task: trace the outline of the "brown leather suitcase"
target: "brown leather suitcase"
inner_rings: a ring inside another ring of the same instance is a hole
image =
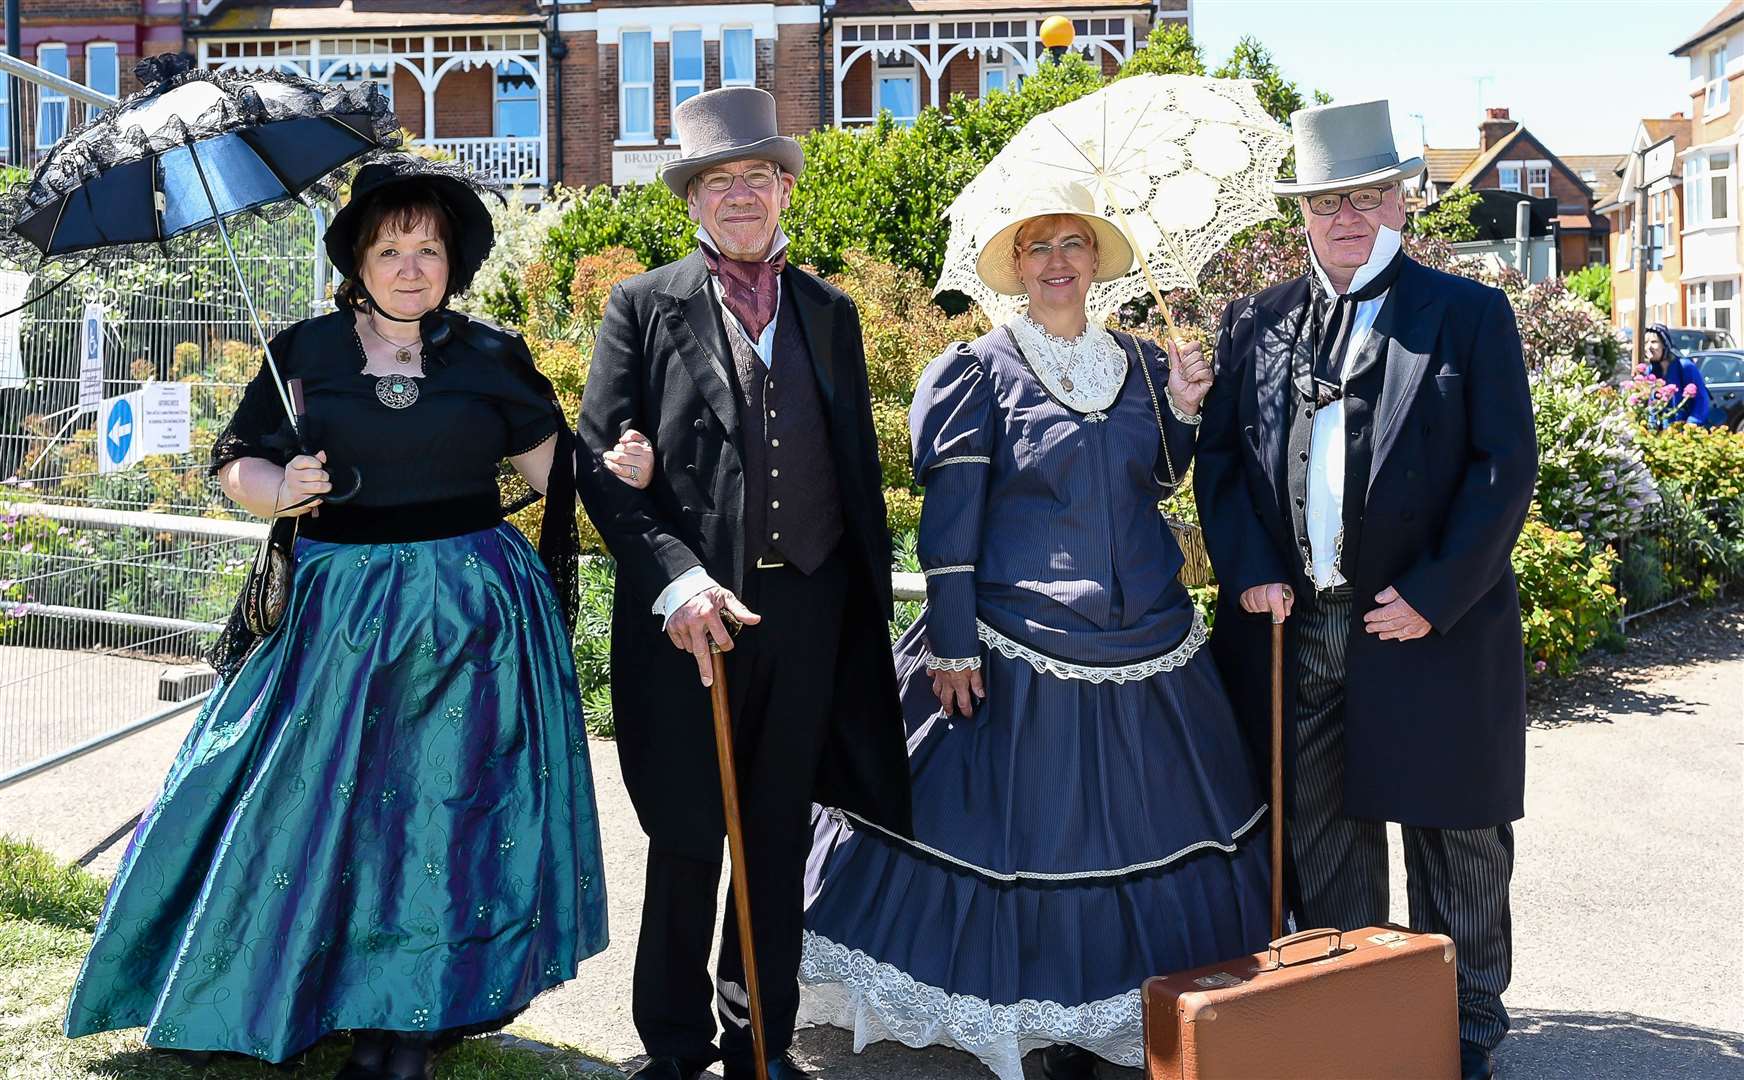
[[[1454,944],[1445,935],[1416,933],[1397,926],[1377,926],[1355,931],[1311,930],[1278,940],[1269,951],[1146,981],[1142,991],[1147,1080],[1458,1080],[1459,1048]]]
[[[1272,642],[1272,732],[1271,792],[1272,938],[1268,951],[1149,980],[1142,987],[1147,1080],[1458,1080],[1459,1056],[1455,948],[1450,938],[1388,925],[1353,931],[1311,930],[1283,937],[1283,821],[1282,740],[1283,626],[1274,624]]]

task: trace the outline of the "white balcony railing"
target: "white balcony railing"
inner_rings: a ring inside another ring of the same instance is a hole
[[[423,145],[446,152],[482,175],[492,178],[506,186],[529,186],[542,187],[546,182],[545,153],[546,141],[540,137],[486,137],[482,138],[428,138],[417,140]]]

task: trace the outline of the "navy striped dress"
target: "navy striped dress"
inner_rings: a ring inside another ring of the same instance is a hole
[[[1263,948],[1270,914],[1263,803],[1199,620],[1177,576],[1183,558],[1157,506],[1164,493],[1159,421],[1137,362],[1150,363],[1160,394],[1165,374],[1153,348],[1117,334],[1130,359],[1125,384],[1105,411],[1080,414],[1052,397],[1002,328],[975,342],[951,347],[923,375],[910,413],[916,473],[927,490],[918,544],[928,587],[928,609],[896,645],[911,764],[916,839],[910,842],[837,810],[819,809],[808,871],[801,1021],[851,1028],[857,1049],[877,1040],[956,1047],[978,1055],[1001,1080],[1021,1080],[1023,1054],[1051,1043],[1074,1043],[1123,1066],[1141,1063],[1140,983],[1146,978]],[[943,716],[931,687],[928,662],[980,662],[987,694],[970,719]],[[1176,473],[1190,462],[1194,433],[1163,410]]]

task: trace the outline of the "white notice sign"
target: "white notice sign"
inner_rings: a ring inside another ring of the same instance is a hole
[[[22,310],[14,310],[24,303],[31,279],[30,275],[18,271],[0,270],[0,312],[11,312],[0,318],[0,390],[22,388],[26,381],[21,345]]]
[[[191,385],[179,382],[150,382],[141,388],[143,428],[141,436],[143,454],[176,454],[188,452],[191,444]]]
[[[90,303],[85,309],[80,340],[79,387],[79,407],[81,415],[96,412],[103,397],[104,353],[103,330],[104,309],[100,303]]]
[[[97,408],[97,444],[98,470],[100,474],[115,472],[136,464],[142,458],[144,441],[141,437],[140,422],[142,392],[136,392],[101,400]]]
[[[652,184],[657,180],[660,166],[681,156],[679,147],[615,151],[612,155],[612,185],[619,186],[630,183]]]

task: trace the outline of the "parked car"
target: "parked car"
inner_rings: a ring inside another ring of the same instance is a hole
[[[1687,357],[1698,365],[1708,389],[1711,401],[1710,426],[1720,426],[1723,418],[1724,426],[1734,431],[1744,431],[1744,351],[1728,349],[1689,353]]]
[[[1678,327],[1668,328],[1674,349],[1680,354],[1686,356],[1697,352],[1715,350],[1734,350],[1737,346],[1728,330],[1709,328]]]

